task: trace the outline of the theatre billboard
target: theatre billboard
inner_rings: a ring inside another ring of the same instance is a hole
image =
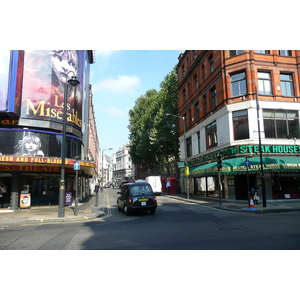
[[[24,126],[33,126],[49,128],[58,130],[62,129],[63,118],[65,83],[75,75],[80,82],[79,87],[73,88],[69,86],[67,92],[67,131],[81,137],[82,119],[82,109],[83,79],[85,51],[71,50],[62,50],[36,51],[25,51],[24,62],[23,88],[21,102],[21,117],[19,121],[19,125]]]

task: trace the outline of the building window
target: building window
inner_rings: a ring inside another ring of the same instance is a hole
[[[207,107],[206,94],[204,94],[203,97],[203,107],[202,105],[203,109],[203,114],[206,115],[207,113]]]
[[[259,94],[271,95],[271,74],[268,72],[258,72],[258,78]]]
[[[229,56],[232,57],[243,53],[245,51],[243,50],[229,50]]]
[[[300,138],[299,129],[299,119],[297,111],[283,110],[271,110],[265,109],[267,110],[263,110],[263,116],[265,136],[267,138]]]
[[[201,131],[197,132],[197,136],[198,148],[198,153],[201,153],[200,146],[200,132]]]
[[[246,94],[247,90],[246,89],[246,73],[244,72],[240,72],[242,73],[233,74],[231,75],[231,79],[232,97],[241,95]]]
[[[184,116],[184,119],[183,120],[185,128],[187,129],[188,127],[188,123],[187,114],[184,114],[183,118]]]
[[[183,101],[186,102],[186,89],[183,89]]]
[[[291,56],[291,50],[279,50],[280,55],[283,56]]]
[[[193,50],[193,57],[195,61],[197,57],[197,50]]]
[[[285,96],[294,96],[293,88],[293,84],[292,75],[290,74],[282,74],[281,72],[280,77],[281,85],[282,95]]]
[[[216,121],[206,126],[206,145],[207,149],[212,148],[217,146],[217,128]]]
[[[191,137],[187,139],[186,142],[187,153],[187,157],[191,157],[192,155],[192,141]]]
[[[256,53],[265,54],[269,54],[269,50],[256,50]]]
[[[194,109],[195,107],[195,121],[199,120],[200,118],[200,108],[199,103],[196,103]]]
[[[204,65],[202,65],[201,68],[201,76],[203,82],[205,79],[205,72]]]
[[[212,102],[212,109],[214,109],[217,105],[216,93],[216,89],[214,86],[214,88],[210,90]]]
[[[195,90],[197,90],[199,86],[198,85],[198,77],[196,73],[194,76],[194,78],[193,76]]]
[[[181,67],[182,76],[185,76],[185,68],[184,63]]]
[[[213,73],[214,69],[214,60],[212,55],[211,57],[209,57],[210,72],[211,73]]]
[[[232,114],[233,122],[233,126],[234,140],[249,139],[249,131],[248,116],[248,112],[245,108],[245,110],[235,111]]]

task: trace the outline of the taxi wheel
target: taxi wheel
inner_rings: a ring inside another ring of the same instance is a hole
[[[127,206],[125,204],[124,209],[124,213],[127,215],[131,214],[130,213]]]

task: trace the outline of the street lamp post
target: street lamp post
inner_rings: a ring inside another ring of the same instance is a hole
[[[261,138],[260,125],[259,108],[258,94],[257,87],[256,88],[256,101],[257,115],[258,129],[259,147],[260,157],[261,175],[262,193],[263,207],[266,207],[266,198],[265,183],[264,172],[262,154]]]
[[[65,82],[64,93],[63,120],[62,136],[61,151],[61,161],[62,159],[61,168],[61,177],[60,181],[59,198],[58,218],[60,218],[64,217],[65,211],[65,197],[66,193],[65,186],[65,167],[66,147],[66,132],[67,110],[67,105],[68,87],[69,84],[72,87],[76,87],[76,86],[81,83],[78,81],[76,76],[71,76],[73,77]]]
[[[179,118],[183,120],[184,137],[184,141],[185,157],[185,167],[187,167],[187,152],[186,135],[186,130],[185,117],[183,116],[173,115],[169,113],[165,113],[166,116],[171,116]],[[187,173],[186,176],[186,187],[187,195],[187,199],[189,199],[189,179]]]

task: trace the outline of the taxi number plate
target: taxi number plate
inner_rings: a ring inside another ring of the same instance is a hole
[[[142,206],[148,204],[145,202],[141,202],[141,204]]]
[[[148,198],[140,198],[139,201],[148,201]]]

